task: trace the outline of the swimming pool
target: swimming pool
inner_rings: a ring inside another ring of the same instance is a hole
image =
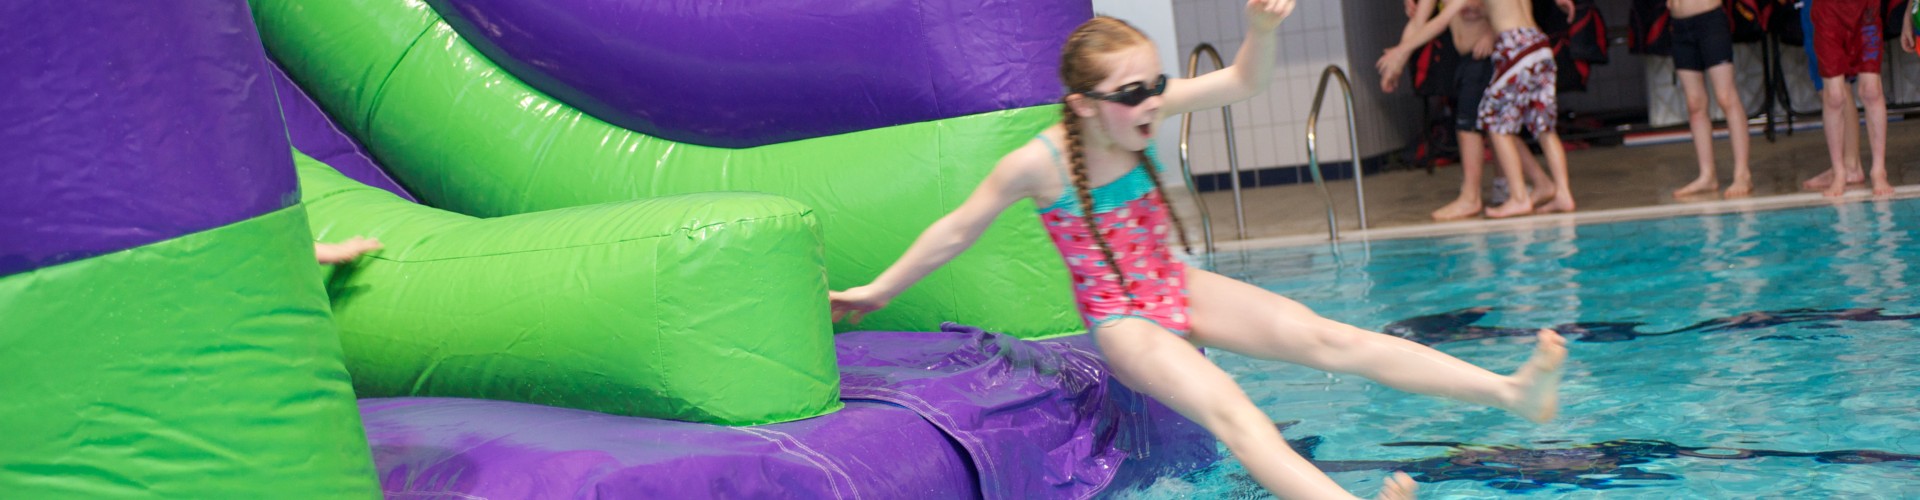
[[[1920,492],[1920,365],[1919,265],[1920,200],[1909,199],[1443,237],[1261,250],[1218,255],[1219,270],[1303,302],[1329,318],[1415,338],[1464,359],[1506,374],[1530,353],[1529,329],[1557,325],[1573,340],[1559,420],[1537,426],[1501,412],[1392,390],[1365,380],[1218,352],[1210,355],[1241,382],[1255,402],[1283,425],[1285,434],[1351,492],[1372,494],[1390,469],[1404,470],[1421,481],[1422,498],[1467,498],[1527,494],[1580,498],[1903,498]],[[1127,498],[1229,498],[1262,496],[1237,462],[1231,461],[1115,496]]]

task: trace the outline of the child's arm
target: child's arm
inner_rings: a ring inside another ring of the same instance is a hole
[[[1190,79],[1176,79],[1169,82],[1164,93],[1164,103],[1160,113],[1163,117],[1201,110],[1216,108],[1244,100],[1264,90],[1268,85],[1277,56],[1277,38],[1275,32],[1283,20],[1290,15],[1294,7],[1294,0],[1248,0],[1246,11],[1248,27],[1244,42],[1233,63],[1226,68]],[[1326,3],[1323,8],[1334,8],[1334,4]]]
[[[1396,86],[1400,74],[1403,70],[1407,60],[1415,50],[1446,31],[1451,21],[1467,4],[1467,0],[1458,0],[1447,4],[1444,9],[1416,29],[1410,30],[1396,46],[1388,48],[1375,65],[1382,77],[1381,86],[1383,91],[1391,93]]]
[[[1910,2],[1910,9],[1907,15],[1902,16],[1902,27],[1900,41],[1902,48],[1906,51],[1912,53],[1916,53],[1916,43],[1913,31],[1913,23],[1916,12],[1920,12],[1920,0],[1914,0]]]
[[[1407,40],[1413,38],[1413,34],[1427,24],[1427,20],[1434,12],[1434,0],[1420,0],[1416,2],[1412,0],[1405,0],[1407,7],[1407,27],[1400,28],[1400,39]]]
[[[1403,43],[1414,38],[1416,32],[1427,23],[1432,16],[1436,0],[1419,0],[1416,4],[1412,0],[1408,0],[1408,23],[1403,29],[1400,39]]]
[[[314,246],[317,261],[322,264],[336,264],[348,262],[356,258],[361,254],[382,248],[381,243],[377,240],[356,236],[346,241],[335,244],[316,242]]]
[[[1037,189],[1036,172],[1051,165],[1051,155],[1041,146],[1030,143],[1005,156],[988,176],[960,206],[931,225],[919,235],[903,256],[867,285],[829,293],[834,323],[846,319],[856,324],[868,313],[886,306],[890,300],[970,247],[1002,212],[1018,200],[1035,196]]]

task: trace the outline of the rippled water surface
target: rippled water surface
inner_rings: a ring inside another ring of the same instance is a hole
[[[1254,251],[1217,255],[1218,270],[1302,302],[1330,318],[1419,340],[1502,374],[1516,368],[1531,350],[1529,328],[1558,327],[1573,340],[1558,421],[1538,426],[1497,411],[1396,391],[1366,380],[1219,352],[1211,354],[1285,430],[1285,434],[1350,491],[1371,495],[1389,470],[1404,470],[1421,481],[1422,498],[1475,498],[1515,495],[1585,498],[1920,498],[1920,278],[1920,199],[1562,227],[1541,230]],[[1231,498],[1264,496],[1230,459],[1208,469],[1116,495],[1127,498]]]

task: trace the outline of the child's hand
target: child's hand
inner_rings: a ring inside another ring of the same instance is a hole
[[[1495,46],[1495,38],[1492,36],[1484,36],[1475,44],[1472,50],[1472,54],[1475,59],[1485,59],[1489,57],[1493,54]]]
[[[348,262],[367,252],[382,248],[382,244],[378,240],[356,236],[338,244],[320,243],[315,243],[315,251],[318,262],[322,264],[336,264]]]
[[[1294,0],[1249,0],[1246,7],[1246,14],[1250,32],[1270,33],[1277,29],[1284,19],[1288,17],[1293,9],[1295,4]]]
[[[842,291],[829,291],[830,306],[832,313],[832,321],[837,323],[845,319],[851,324],[857,325],[860,320],[868,313],[885,307],[891,298],[883,293],[868,286],[861,286]]]
[[[1376,63],[1376,68],[1382,76],[1381,88],[1384,93],[1392,93],[1397,87],[1399,77],[1404,68],[1408,54],[1398,46],[1394,46],[1385,50],[1382,57]]]
[[[1903,27],[1901,32],[1900,41],[1902,48],[1909,53],[1916,53],[1916,40],[1913,31],[1913,15],[1903,16]]]

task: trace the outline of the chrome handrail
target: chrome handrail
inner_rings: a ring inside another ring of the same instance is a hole
[[[1330,65],[1322,72],[1307,122],[1306,141],[1309,167],[1315,183],[1326,202],[1329,234],[1330,240],[1338,240],[1335,210],[1331,197],[1325,186],[1317,155],[1317,141],[1316,134],[1318,118],[1329,79],[1336,78],[1343,93],[1345,108],[1348,118],[1348,127],[1354,178],[1356,186],[1356,203],[1358,208],[1360,229],[1364,231],[1367,227],[1364,200],[1363,173],[1357,140],[1356,121],[1350,84],[1346,75],[1337,65]]]
[[[1189,153],[1189,141],[1191,134],[1192,112],[1182,114],[1180,138],[1178,148],[1180,166],[1191,198],[1200,211],[1205,241],[1205,249],[1209,256],[1209,267],[1216,248],[1209,212],[1206,204],[1197,191],[1197,184],[1193,178]],[[1246,239],[1245,219],[1233,125],[1230,107],[1222,105],[1221,109],[1235,210],[1238,239]],[[1211,44],[1201,43],[1188,54],[1186,78],[1197,77],[1199,58],[1202,53],[1207,54],[1217,70],[1226,67],[1219,54]]]

